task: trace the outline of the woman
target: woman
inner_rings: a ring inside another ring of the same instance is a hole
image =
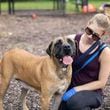
[[[76,35],[75,38],[78,44],[78,53],[75,57],[75,59],[73,65],[73,75],[70,87],[68,89],[63,95],[61,104],[59,108],[59,110],[92,110],[92,108],[98,108],[102,103],[103,98],[102,95],[102,88],[105,86],[109,76],[110,68],[110,50],[109,48],[105,46],[95,58],[84,67],[82,68],[81,69],[77,66],[81,63],[75,63],[77,62],[79,57],[85,53],[92,47],[93,49],[87,54],[85,58],[83,56],[83,63],[86,62],[87,58],[99,50],[100,45],[102,44],[101,39],[103,35],[104,38],[104,35],[110,24],[109,18],[106,15],[102,14],[97,14],[90,19],[85,29],[85,31],[84,33],[80,35]],[[97,45],[95,46],[93,47],[93,45]],[[100,43],[95,43],[98,42]]]

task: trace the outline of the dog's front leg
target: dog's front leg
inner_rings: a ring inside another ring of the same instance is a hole
[[[52,110],[58,110],[59,107],[61,102],[61,96],[62,98],[61,94],[55,94],[54,96],[54,100],[52,108]]]
[[[47,95],[48,96],[43,96],[42,94],[41,101],[41,110],[49,110],[50,107],[51,97]]]
[[[51,98],[52,100],[52,95],[49,90],[49,87],[48,89],[45,87],[43,87],[41,91],[41,110],[49,110],[50,106]]]
[[[60,81],[57,85],[56,83],[57,88],[55,93],[54,94],[54,100],[53,109],[51,110],[58,110],[59,107],[62,99],[62,97],[68,86],[67,80],[64,80]]]

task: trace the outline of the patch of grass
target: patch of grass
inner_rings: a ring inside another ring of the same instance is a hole
[[[15,10],[30,9],[53,9],[53,0],[47,0],[49,1],[45,0],[38,0],[40,1],[35,0],[33,1],[29,1],[23,2],[25,1],[20,2],[16,1],[18,2],[15,2]],[[75,0],[68,0],[67,4],[66,5],[66,11],[67,13],[71,13],[76,12],[75,4]],[[101,6],[101,4],[110,2],[109,0],[89,0],[89,3],[94,5],[97,9]],[[3,2],[1,6],[2,6],[2,10],[8,10],[8,3],[7,2]],[[81,12],[81,7],[80,10]]]
[[[53,7],[53,2],[49,1],[36,1],[38,2],[34,1],[32,2],[28,1],[26,2],[15,2],[15,7],[16,11],[18,8],[19,10],[26,9],[52,9]],[[3,11],[4,10],[8,10],[8,4],[9,3],[6,2],[2,3],[1,7]]]

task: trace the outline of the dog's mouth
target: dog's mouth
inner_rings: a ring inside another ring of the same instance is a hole
[[[67,67],[67,66],[72,64],[73,63],[73,59],[75,54],[74,50],[69,46],[62,46],[62,48],[60,48],[56,49],[55,54],[55,56],[59,62],[63,67]]]
[[[72,64],[73,60],[73,58],[71,56],[67,55],[62,58],[60,58],[60,62],[64,64],[64,65],[68,65]]]

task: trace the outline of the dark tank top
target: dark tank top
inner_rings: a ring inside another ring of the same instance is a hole
[[[73,68],[72,75],[73,73],[72,81],[70,87],[70,88],[73,87],[82,85],[90,82],[98,80],[100,66],[99,59],[100,53],[99,55],[95,57],[96,58],[92,60],[94,61],[92,61],[85,67],[75,74],[74,75],[74,71],[77,66],[74,62],[76,62],[79,56],[83,54],[79,49],[79,43],[81,36],[81,34],[77,35],[76,34],[75,40],[77,40],[78,46],[78,55],[75,56],[74,61],[72,65],[72,70]],[[99,89],[97,90],[94,91],[98,91],[102,93],[101,89]],[[86,58],[87,58],[91,55],[89,53]],[[86,59],[85,60],[86,62]]]

